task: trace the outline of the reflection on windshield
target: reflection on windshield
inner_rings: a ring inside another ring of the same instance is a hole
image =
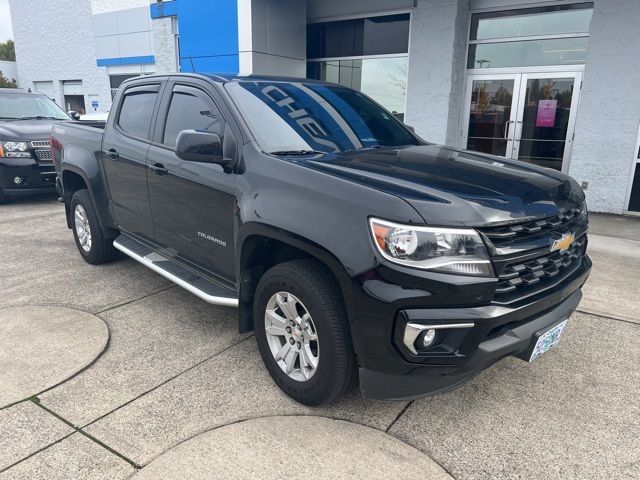
[[[262,149],[267,152],[307,151],[336,152],[381,146],[417,145],[419,140],[389,113],[360,93],[343,87],[311,83],[270,82],[262,81],[241,81],[227,84],[227,88]]]
[[[5,119],[39,118],[40,117],[64,120],[70,119],[63,110],[47,97],[35,94],[12,94],[0,95],[0,118]]]

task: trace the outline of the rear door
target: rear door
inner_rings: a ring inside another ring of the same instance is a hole
[[[151,128],[153,119],[158,106],[162,83],[157,81],[143,84],[137,83],[127,87],[118,103],[113,122],[107,126],[103,139],[102,149],[104,170],[109,188],[113,209],[116,221],[121,229],[149,240],[153,239],[153,227],[147,182],[146,156],[151,142]]]
[[[225,134],[231,135],[220,109],[208,91],[206,84],[194,81],[172,81],[167,84],[160,108],[155,128],[154,141],[148,152],[148,180],[150,201],[154,227],[155,242],[165,249],[166,254],[173,255],[213,274],[220,279],[233,284],[235,280],[234,257],[234,244],[235,174],[225,173],[220,165],[182,160],[175,155],[176,138],[182,130],[194,129],[218,134],[223,141]]]

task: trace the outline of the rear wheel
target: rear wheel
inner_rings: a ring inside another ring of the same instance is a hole
[[[87,190],[80,190],[74,193],[71,202],[72,227],[77,248],[84,260],[91,264],[99,264],[106,263],[113,260],[117,257],[118,252],[113,246],[113,239],[104,236],[103,232],[90,196]]]
[[[264,274],[259,283],[254,302],[254,319],[257,343],[264,362],[272,378],[285,393],[298,402],[312,406],[329,403],[337,399],[353,386],[356,380],[356,364],[344,305],[335,281],[322,265],[314,260],[306,259],[283,263],[272,268]]]

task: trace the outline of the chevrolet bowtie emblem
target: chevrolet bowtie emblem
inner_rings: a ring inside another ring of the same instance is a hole
[[[562,251],[560,252],[567,250],[571,246],[575,239],[575,234],[571,233],[563,235],[560,239],[555,240],[551,246],[551,252],[558,251]]]

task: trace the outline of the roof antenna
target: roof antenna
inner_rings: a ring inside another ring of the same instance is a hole
[[[192,67],[192,72],[194,72],[195,74],[195,69],[193,60],[192,55],[189,55],[190,62]]]

